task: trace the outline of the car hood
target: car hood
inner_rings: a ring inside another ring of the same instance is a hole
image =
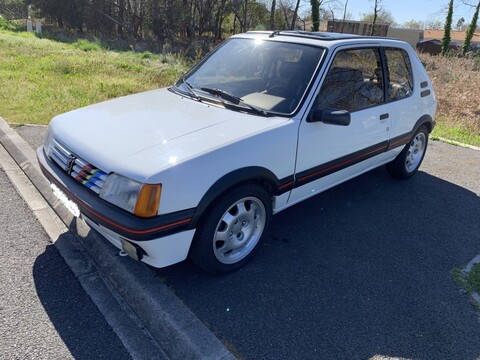
[[[161,170],[201,154],[279,125],[289,120],[279,117],[263,117],[230,110],[202,103],[173,93],[167,89],[160,89],[116,99],[93,105],[57,116],[51,121],[51,128],[55,137],[77,155],[106,172],[116,172],[140,181],[144,181]]]

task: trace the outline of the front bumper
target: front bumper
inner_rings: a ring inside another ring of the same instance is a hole
[[[122,249],[121,238],[141,247],[144,253],[142,261],[156,267],[163,267],[184,260],[188,253],[195,230],[190,227],[195,208],[144,219],[140,218],[103,200],[91,191],[76,181],[45,156],[42,146],[37,151],[38,162],[43,173],[49,181],[57,186],[65,193],[68,198],[77,204],[82,216],[90,226],[99,232],[118,248]]]
[[[136,245],[137,245],[143,250],[145,254],[140,260],[154,267],[159,268],[165,267],[182,261],[186,259],[195,231],[194,229],[177,233],[160,238],[147,241],[136,241],[129,239],[124,239]],[[95,223],[90,219],[83,216],[83,218],[90,227],[96,230],[117,248],[123,251],[123,247],[120,239],[121,237],[107,228]]]

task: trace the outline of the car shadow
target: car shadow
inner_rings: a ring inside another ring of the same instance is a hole
[[[43,253],[36,258],[32,269],[34,282],[38,297],[46,312],[53,326],[74,359],[132,359],[125,348],[96,306],[82,288],[78,280],[66,264],[54,245],[47,245]],[[57,238],[57,243],[73,241],[70,233],[66,233]]]
[[[423,359],[477,359],[480,355],[480,325],[475,308],[457,286],[451,274],[452,269],[471,260],[480,250],[480,198],[473,192],[421,171],[407,182],[390,179],[383,167],[379,168],[301,203],[274,216],[269,233],[253,260],[244,268],[224,276],[212,276],[200,270],[188,261],[168,268],[157,270],[159,276],[215,334],[232,346],[246,359],[367,359],[384,356]]]

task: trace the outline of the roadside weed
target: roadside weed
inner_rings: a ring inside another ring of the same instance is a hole
[[[471,267],[469,271],[465,271],[465,267],[457,267],[452,270],[452,275],[456,283],[462,290],[471,295],[475,302],[476,307],[480,309],[480,301],[479,303],[480,295],[480,263],[476,263]]]
[[[472,267],[472,269],[467,276],[467,284],[470,289],[475,292],[480,293],[480,264],[477,264]]]
[[[473,131],[466,129],[460,125],[453,124],[449,122],[440,115],[437,119],[437,123],[432,133],[432,139],[444,138],[456,141],[462,143],[468,144],[480,147],[480,133],[478,134]]]

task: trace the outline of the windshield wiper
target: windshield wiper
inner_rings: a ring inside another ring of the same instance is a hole
[[[184,78],[186,77],[183,77],[179,80],[181,80],[183,84],[185,84],[188,91],[190,95],[190,96],[196,100],[200,100],[200,98],[196,92],[195,93],[194,87]]]
[[[242,102],[241,98],[238,97],[224,90],[223,90],[216,88],[205,87],[201,87],[201,91],[202,90],[211,94],[215,96],[217,96],[228,101],[237,105],[241,102]]]
[[[226,91],[221,89],[216,88],[204,87],[200,87],[201,90],[223,99],[236,105],[246,106],[248,108],[258,114],[266,117],[269,114],[264,110],[262,109],[244,102],[241,98]]]

